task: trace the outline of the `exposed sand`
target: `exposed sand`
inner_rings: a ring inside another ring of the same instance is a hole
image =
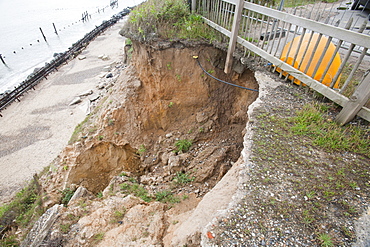
[[[3,116],[0,120],[0,205],[6,201],[24,185],[26,181],[30,180],[34,174],[41,171],[52,162],[67,144],[77,124],[85,119],[87,106],[83,104],[69,106],[70,102],[78,95],[89,90],[97,91],[96,87],[102,79],[98,76],[103,72],[105,67],[122,59],[124,42],[125,38],[119,35],[119,31],[124,24],[125,18],[94,39],[79,56],[87,56],[84,60],[75,59],[60,68],[37,86],[35,90],[31,90],[23,96],[20,102],[15,102],[2,112]],[[109,56],[110,60],[104,60],[97,58],[103,54]]]

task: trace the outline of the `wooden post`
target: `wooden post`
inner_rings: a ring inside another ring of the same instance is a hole
[[[56,34],[58,35],[58,33],[54,23],[52,23],[53,26]]]
[[[229,43],[228,51],[225,66],[224,72],[227,74],[231,72],[233,59],[233,52],[235,51],[236,43],[238,35],[239,28],[243,7],[244,9],[244,0],[238,0],[236,6],[231,35]]]
[[[47,40],[41,28],[42,27],[39,28],[43,37],[45,41],[46,43],[47,41]]]
[[[346,124],[347,123],[352,120],[355,116],[357,114],[370,98],[370,73],[367,74],[367,75],[350,98],[350,101],[344,106],[342,110],[337,116],[335,120],[337,122],[342,125]]]
[[[0,54],[0,59],[4,65],[5,64],[6,64],[2,56],[2,54]]]

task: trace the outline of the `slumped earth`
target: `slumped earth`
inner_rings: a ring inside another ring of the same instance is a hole
[[[107,95],[88,117],[77,127],[69,145],[57,159],[51,169],[41,180],[47,195],[43,204],[52,205],[60,200],[69,204],[67,208],[57,209],[63,213],[54,224],[46,239],[47,243],[59,243],[69,247],[76,243],[82,246],[120,246],[122,242],[130,246],[143,246],[147,245],[160,246],[176,242],[172,235],[180,225],[181,215],[188,216],[198,203],[240,158],[247,116],[248,105],[257,98],[258,93],[237,88],[217,82],[210,78],[201,70],[193,56],[197,55],[202,64],[208,72],[218,78],[251,88],[258,88],[252,71],[240,65],[237,69],[242,72],[225,76],[223,72],[225,53],[210,46],[187,47],[179,42],[158,43],[158,47],[166,46],[166,49],[157,49],[134,43],[131,65],[123,71],[115,84]],[[189,236],[188,243],[199,244],[200,237],[198,232],[195,236]],[[77,188],[82,197],[68,200]],[[26,241],[32,241],[37,232],[35,228]],[[95,197],[102,199],[90,200]]]

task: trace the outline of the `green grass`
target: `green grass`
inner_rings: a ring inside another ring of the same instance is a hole
[[[191,14],[186,0],[148,0],[134,9],[130,14],[128,21],[120,33],[124,36],[128,36],[132,39],[143,41],[149,40],[157,36],[164,39],[184,39],[197,40],[201,39],[211,41],[220,39],[221,35],[204,23],[202,17],[198,15]]]
[[[170,191],[164,190],[165,191],[160,191],[155,194],[155,197],[157,201],[164,203],[172,203],[170,204],[179,203],[181,201],[180,198],[177,197],[173,195],[174,194]]]
[[[68,143],[70,145],[78,141],[79,141],[80,137],[80,134],[83,130],[86,124],[90,118],[91,114],[87,115],[85,119],[79,124],[76,126],[74,131]]]
[[[183,152],[181,153],[188,151],[192,145],[192,141],[187,139],[181,139],[183,140],[179,140],[175,142],[175,147],[177,148],[173,151],[176,153],[180,153]]]
[[[98,198],[103,198],[103,192],[98,192],[97,197]]]
[[[102,241],[105,235],[105,234],[104,232],[101,232],[97,233],[92,236],[93,244],[95,245],[101,241]]]
[[[68,188],[67,188],[62,191],[61,192],[62,196],[61,203],[66,207],[68,203],[74,194],[75,191]]]
[[[125,44],[128,45],[132,45],[132,40],[128,38],[125,40]]]
[[[322,247],[330,247],[334,246],[332,239],[333,238],[329,235],[325,233],[318,235],[318,239],[319,239],[321,243],[320,243]]]
[[[175,184],[184,184],[189,183],[195,180],[195,177],[191,177],[189,173],[178,172],[174,178],[173,180]]]
[[[147,151],[145,145],[141,144],[143,145],[140,145],[139,149],[137,150],[137,154],[139,154],[141,156]]]
[[[132,194],[140,198],[146,202],[148,202],[152,201],[152,199],[151,197],[145,189],[144,187],[136,183],[131,184],[129,183],[122,183],[121,186],[122,191],[127,194]]]
[[[28,226],[32,225],[33,222],[44,213],[44,209],[42,207],[42,202],[41,198],[38,193],[38,186],[34,179],[24,189],[17,193],[15,197],[10,203],[0,207],[0,226],[6,228],[10,229],[14,227],[21,227],[25,228]],[[0,246],[18,246],[17,238],[11,231],[9,232],[4,231],[0,237]]]
[[[61,224],[60,227],[61,231],[63,234],[67,234],[69,232],[71,225],[72,224],[68,223],[66,224]]]
[[[321,147],[329,151],[349,151],[369,156],[370,139],[365,137],[369,135],[365,130],[352,125],[344,126],[339,126],[335,121],[328,121],[328,116],[325,115],[326,108],[319,104],[309,104],[297,112],[297,116],[291,119],[294,125],[290,128],[293,134],[309,136],[312,138],[312,143]]]

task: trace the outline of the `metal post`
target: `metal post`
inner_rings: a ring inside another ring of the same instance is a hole
[[[43,37],[45,41],[46,43],[47,41],[47,40],[41,28],[42,27],[39,28]]]
[[[238,35],[239,28],[243,7],[244,9],[244,0],[238,0],[236,6],[235,14],[232,29],[228,50],[225,66],[224,72],[227,74],[231,72],[232,65],[233,59],[233,52],[235,51],[236,43]]]

